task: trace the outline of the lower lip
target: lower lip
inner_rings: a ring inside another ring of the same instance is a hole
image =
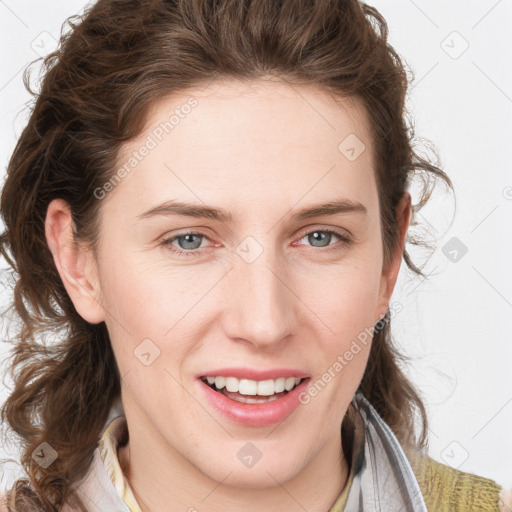
[[[198,381],[207,399],[212,406],[223,415],[235,423],[246,426],[255,427],[261,427],[270,425],[282,421],[287,417],[300,405],[299,396],[301,392],[305,390],[310,379],[306,378],[296,387],[285,395],[274,401],[255,404],[244,403],[233,400],[216,391],[210,387],[200,379]]]

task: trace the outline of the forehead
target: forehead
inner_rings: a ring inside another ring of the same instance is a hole
[[[264,141],[269,148],[285,145],[293,148],[319,146],[318,142],[325,141],[321,146],[331,146],[338,150],[338,139],[351,134],[357,136],[368,148],[371,143],[366,112],[361,101],[355,97],[336,97],[323,88],[312,85],[296,85],[275,79],[259,79],[248,81],[223,80],[214,82],[205,88],[194,88],[162,98],[152,104],[147,110],[145,133],[153,132],[159,143],[165,138],[183,142],[179,132],[193,131],[201,137],[201,144],[211,149],[235,140]],[[250,150],[252,146],[238,148],[231,143],[230,156],[238,149],[243,153]],[[261,148],[259,153],[263,155],[266,148]]]
[[[248,201],[280,195],[284,204],[295,204],[300,198],[323,199],[331,192],[337,198],[346,191],[349,198],[362,201],[372,193],[373,177],[372,144],[365,109],[357,99],[333,97],[325,90],[316,86],[294,85],[275,80],[254,80],[249,82],[231,81],[217,81],[204,88],[193,88],[161,98],[148,109],[144,131],[123,146],[118,156],[118,167],[130,170],[114,192],[114,196],[122,190],[131,195],[135,205],[160,200],[177,198],[208,202],[208,198],[229,202],[238,199]],[[144,158],[135,157],[146,146]],[[133,168],[127,164],[131,159]]]

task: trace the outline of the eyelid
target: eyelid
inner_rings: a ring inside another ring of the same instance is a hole
[[[160,245],[166,245],[172,247],[171,252],[180,255],[200,256],[210,249],[220,245],[214,242],[207,233],[190,228],[170,236],[164,235],[160,240]],[[295,237],[295,241],[291,245],[302,245],[296,243],[306,236],[315,232],[333,233],[341,239],[338,243],[317,249],[321,252],[325,252],[332,250],[339,249],[339,246],[345,246],[351,244],[354,240],[352,233],[345,229],[331,226],[326,226],[310,225],[302,229]],[[194,235],[202,237],[213,242],[213,245],[202,248],[187,250],[172,246],[172,244],[175,240],[187,235]],[[316,247],[310,246],[314,249]]]
[[[176,255],[196,256],[203,255],[205,251],[209,250],[220,245],[213,241],[210,236],[203,231],[199,231],[199,229],[203,230],[204,228],[193,229],[195,228],[190,228],[171,235],[166,234],[159,239],[159,246],[168,246],[170,251]],[[195,235],[211,241],[212,245],[206,247],[190,250],[181,249],[172,245],[173,242],[182,237],[187,235]]]
[[[203,230],[205,228],[200,228],[196,229],[185,229],[185,231],[181,231],[176,234],[171,235],[167,234],[160,237],[160,243],[169,243],[187,235],[194,235],[198,236],[213,242],[212,237]],[[214,245],[219,245],[219,244],[214,242]],[[196,250],[197,251],[200,249]],[[193,251],[188,251],[191,252]]]
[[[317,231],[324,232],[329,232],[337,234],[340,238],[353,239],[353,236],[351,232],[345,229],[331,226],[325,226],[312,225],[302,228],[298,235],[297,235],[299,239],[309,234]]]

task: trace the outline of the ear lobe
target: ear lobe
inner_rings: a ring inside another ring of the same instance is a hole
[[[400,232],[399,237],[399,243],[395,252],[392,257],[386,270],[382,274],[378,309],[380,312],[376,324],[385,314],[389,306],[389,302],[395,286],[401,263],[407,231],[411,220],[412,205],[411,195],[405,191],[397,207],[397,212],[396,214]]]
[[[61,199],[54,199],[48,207],[45,222],[45,234],[47,243],[52,254],[58,272],[62,280],[66,290],[78,313],[89,323],[99,323],[105,320],[105,312],[100,302],[101,296],[101,291],[97,277],[96,263],[92,251],[77,243],[74,238],[74,224],[68,203]]]

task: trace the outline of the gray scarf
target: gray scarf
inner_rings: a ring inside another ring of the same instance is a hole
[[[428,512],[420,489],[415,476],[406,456],[394,434],[367,399],[358,391],[353,399],[353,403],[364,421],[364,456],[355,462],[356,469],[345,507],[343,512]]]

